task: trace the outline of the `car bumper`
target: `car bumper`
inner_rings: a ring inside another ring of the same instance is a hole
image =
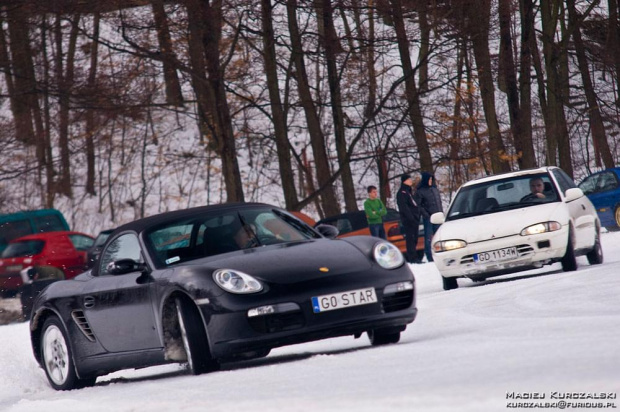
[[[352,282],[337,290],[322,287],[308,286],[307,290],[289,294],[284,298],[277,299],[269,298],[269,294],[242,304],[250,296],[234,296],[226,294],[217,302],[210,302],[199,306],[206,323],[211,352],[215,358],[223,360],[244,353],[339,336],[358,335],[371,329],[383,329],[391,331],[402,331],[409,323],[413,322],[417,314],[415,298],[415,281],[406,265],[398,271],[405,275],[386,280],[384,284],[374,286],[377,302],[324,312],[314,313],[311,297],[369,287],[368,283],[363,280],[367,276],[361,276],[361,280]],[[255,316],[248,316],[249,311],[269,304],[277,308],[275,313]],[[413,289],[386,292],[386,287],[409,282]]]
[[[568,238],[568,229],[564,226],[561,230],[530,236],[515,235],[503,238],[469,244],[466,248],[437,253],[433,251],[434,263],[443,277],[461,277],[482,278],[536,268],[559,260],[565,255]],[[517,247],[518,256],[509,260],[484,263],[474,262],[474,254],[492,251],[510,247]]]

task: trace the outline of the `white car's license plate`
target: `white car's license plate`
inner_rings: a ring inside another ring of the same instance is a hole
[[[314,313],[318,313],[333,310],[369,304],[378,302],[374,287],[343,292],[334,294],[312,297],[312,304]]]
[[[478,253],[473,255],[474,261],[476,263],[482,264],[491,262],[495,262],[509,260],[519,257],[516,247],[510,247],[484,252]]]

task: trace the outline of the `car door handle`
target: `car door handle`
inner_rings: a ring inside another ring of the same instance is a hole
[[[87,308],[93,308],[95,305],[95,298],[92,296],[86,296],[84,299],[84,307]]]

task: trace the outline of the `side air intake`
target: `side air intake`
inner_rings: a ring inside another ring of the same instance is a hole
[[[74,310],[71,314],[74,321],[77,325],[80,330],[89,341],[94,342],[95,340],[94,334],[85,316],[83,311],[79,310]]]

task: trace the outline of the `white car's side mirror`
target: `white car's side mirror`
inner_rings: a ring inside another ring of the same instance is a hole
[[[432,224],[443,224],[445,221],[445,216],[443,212],[438,212],[431,215],[430,220]]]
[[[566,191],[565,196],[565,202],[570,202],[580,198],[584,196],[584,195],[583,191],[579,188],[571,188]]]

